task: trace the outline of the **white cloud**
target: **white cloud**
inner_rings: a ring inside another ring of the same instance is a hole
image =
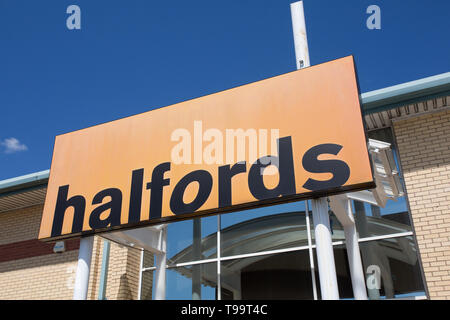
[[[4,153],[9,154],[22,151],[28,150],[28,148],[25,144],[21,143],[20,142],[19,140],[13,137],[9,138],[7,138],[2,141],[0,141],[0,145],[4,147],[5,148]]]

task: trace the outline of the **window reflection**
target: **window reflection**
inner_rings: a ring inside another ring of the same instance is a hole
[[[357,201],[353,201],[353,206],[354,210],[356,227],[360,238],[374,236],[387,235],[396,233],[411,232],[412,230],[410,223],[409,214],[406,207],[404,196],[395,203],[395,201],[389,200],[384,208],[382,208]]]
[[[212,300],[216,299],[217,277],[217,263],[207,263],[205,264],[199,264],[167,269],[166,278],[166,300]]]
[[[312,288],[311,273],[308,250],[299,251],[276,254],[265,255],[248,258],[237,259],[222,261],[221,266],[221,274],[222,300],[259,299],[313,299]]]
[[[146,272],[142,272],[141,287],[141,295],[140,299],[143,300],[152,300],[153,298],[153,287],[154,271],[144,271]]]
[[[410,294],[416,292],[421,292],[425,295],[416,247],[412,236],[379,240],[360,243],[360,249],[367,280],[367,287],[369,299],[376,299],[385,298],[390,299],[395,297],[400,294]]]
[[[401,297],[420,295],[425,295],[423,283],[415,244],[412,237],[403,237],[363,242],[359,243],[366,283],[368,298],[372,300],[385,299],[391,299]],[[334,247],[334,253],[340,298],[343,299],[354,299],[350,273],[346,249],[344,245],[339,245]]]
[[[174,264],[213,258],[217,257],[217,240],[216,236],[217,228],[217,216],[209,216],[211,217],[197,218],[168,224],[167,246],[168,260],[168,264]]]
[[[305,217],[305,206],[303,201],[267,207],[256,210],[249,210],[249,212],[239,212],[222,215],[221,246],[221,256],[229,256],[257,252],[308,245],[307,238],[307,231]]]

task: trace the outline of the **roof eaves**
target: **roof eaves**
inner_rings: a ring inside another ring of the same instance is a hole
[[[364,93],[361,94],[361,101],[364,114],[368,114],[382,111],[392,109],[397,107],[445,96],[450,95],[450,72],[441,74],[405,83],[385,88]]]
[[[9,192],[15,191],[20,189],[24,189],[41,185],[47,184],[49,176],[49,170],[45,170],[38,172],[29,174],[0,181],[0,194],[11,193]]]

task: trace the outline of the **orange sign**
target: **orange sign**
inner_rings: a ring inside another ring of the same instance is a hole
[[[56,137],[47,193],[39,236],[42,240],[55,240],[86,234],[159,223],[252,207],[371,188],[374,186],[360,107],[353,56],[336,60],[275,77],[122,119],[61,135]]]

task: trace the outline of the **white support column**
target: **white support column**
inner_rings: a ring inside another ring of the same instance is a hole
[[[144,256],[145,252],[144,249],[141,249],[140,260],[139,275],[139,279],[138,296],[138,300],[142,300],[142,286],[143,274]]]
[[[329,221],[327,200],[324,198],[311,200],[313,217],[315,229],[316,249],[318,261],[318,266],[322,299],[325,300],[339,299],[336,273]],[[297,69],[301,69],[310,66],[309,52],[307,38],[304,10],[302,1],[298,1],[290,5],[296,60]]]
[[[309,257],[310,261],[311,275],[312,282],[313,296],[314,300],[318,300],[317,287],[316,283],[315,270],[315,266],[313,253],[312,244],[312,239],[310,231],[310,227],[309,210],[308,202],[306,199],[305,204],[305,215],[306,225],[308,244]]]
[[[303,1],[298,1],[290,4],[291,9],[292,29],[293,27],[294,42],[296,58],[297,69],[299,69],[310,66],[309,52],[308,47],[305,19],[303,5]]]
[[[330,226],[329,222],[328,205],[326,198],[320,198],[311,200],[313,217],[317,257],[321,292],[322,300],[338,300],[339,296],[336,272],[334,256],[332,242]]]
[[[75,281],[74,289],[73,300],[85,300],[87,299],[89,279],[91,261],[94,237],[92,236],[81,238],[79,251],[78,262]]]
[[[155,287],[155,300],[165,300],[166,296],[166,275],[167,257],[166,253],[167,243],[167,228],[163,227],[160,231],[160,252],[155,253],[155,268],[156,266],[154,282],[155,281],[154,289]]]
[[[365,276],[360,253],[358,238],[358,236],[355,223],[351,223],[353,224],[344,225],[344,229],[346,245],[347,253],[354,296],[355,300],[368,300],[366,289],[365,282]],[[348,215],[352,216],[351,200],[346,200],[346,207]]]

